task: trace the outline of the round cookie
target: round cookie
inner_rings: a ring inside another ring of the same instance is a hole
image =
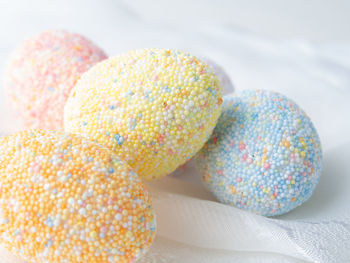
[[[219,201],[266,216],[280,215],[289,211],[305,202],[312,194],[319,180],[322,168],[322,152],[319,137],[310,119],[294,102],[282,95],[274,92],[258,90],[256,91],[242,91],[238,97],[228,96],[224,97],[223,112],[214,131],[212,136],[204,147],[196,157],[196,166],[200,172],[204,183]]]
[[[220,82],[222,87],[223,93],[223,95],[230,94],[234,92],[234,86],[232,83],[230,78],[227,73],[222,67],[212,60],[208,58],[202,57],[201,58],[202,60],[211,67],[215,75],[216,75]]]
[[[63,133],[32,130],[14,134],[0,139],[0,241],[11,251],[31,263],[58,263],[67,262],[71,263],[92,262],[96,263],[115,262],[133,262],[143,254],[151,246],[155,233],[155,217],[148,192],[136,174],[124,163],[107,149],[99,145],[77,136]]]
[[[132,167],[139,176],[148,179],[159,178],[170,173],[193,156],[203,145],[210,135],[220,114],[222,101],[221,87],[217,78],[209,67],[192,55],[177,50],[159,49],[140,49],[110,58],[100,63],[83,75],[72,92],[65,107],[65,130],[74,133],[80,134],[103,145],[112,150]]]
[[[47,31],[26,40],[11,54],[4,77],[4,87],[10,106],[15,110],[25,127],[34,128],[39,128],[53,130],[63,130],[63,112],[65,103],[71,90],[81,75],[95,64],[108,57],[104,52],[89,40],[80,35],[58,30]]]

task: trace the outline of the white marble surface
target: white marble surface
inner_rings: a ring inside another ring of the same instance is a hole
[[[140,262],[350,262],[350,164],[348,160],[350,153],[350,82],[349,1],[301,1],[291,1],[284,6],[276,1],[173,1],[114,1],[110,0],[96,1],[41,1],[1,1],[0,30],[0,70],[2,70],[8,54],[21,39],[49,28],[62,28],[81,33],[91,38],[111,55],[135,48],[148,47],[164,47],[185,49],[210,58],[221,64],[231,77],[236,89],[269,89],[281,92],[293,99],[309,114],[319,132],[324,150],[324,171],[319,185],[313,197],[304,205],[277,219],[269,220],[251,215],[217,203],[202,187],[194,172],[180,172],[176,179],[167,177],[151,186],[160,227],[155,244],[150,253]],[[1,130],[6,132],[16,129],[15,121],[9,114],[3,97],[0,92],[0,114]],[[211,217],[210,211],[217,211],[216,219],[210,222],[203,221],[202,216]],[[9,257],[3,256],[0,263],[12,262]],[[255,232],[257,225],[266,227]],[[212,237],[216,244],[204,237]],[[311,238],[306,238],[302,233],[308,233]],[[180,210],[175,212],[171,205]],[[235,224],[244,224],[245,228]],[[171,229],[178,230],[175,234]]]

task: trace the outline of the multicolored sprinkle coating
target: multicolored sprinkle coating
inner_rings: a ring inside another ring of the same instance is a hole
[[[224,98],[223,111],[211,138],[196,157],[196,165],[203,176],[202,180],[209,189],[221,202],[262,215],[269,216],[281,215],[304,203],[312,194],[319,180],[322,168],[322,152],[319,138],[313,124],[304,112],[292,101],[280,94],[268,91],[256,90],[258,91],[243,91],[238,97],[228,96]]]
[[[217,77],[219,80],[222,87],[223,93],[224,95],[233,93],[234,91],[235,90],[230,78],[227,73],[222,67],[212,60],[208,58],[201,57],[202,61],[206,63],[210,67],[211,67],[214,73]]]
[[[55,30],[44,32],[23,42],[13,53],[9,61],[4,77],[4,87],[11,106],[15,109],[18,116],[26,127],[59,130],[63,130],[63,114],[64,106],[70,92],[82,74],[98,62],[106,58],[106,54],[99,48],[83,36],[62,31]]]
[[[148,179],[158,178],[170,173],[193,156],[203,145],[210,135],[221,112],[222,92],[218,79],[207,65],[190,54],[175,50],[161,49],[139,49],[111,58],[100,63],[83,75],[72,92],[65,107],[65,130],[74,133],[80,134],[103,145],[112,150],[125,161],[142,177]]]
[[[9,249],[31,263],[82,263],[89,262],[100,263],[133,262],[151,246],[155,233],[155,218],[150,199],[146,189],[136,174],[125,164],[107,149],[78,136],[61,133],[34,130],[21,132],[0,139],[0,241],[6,245]]]

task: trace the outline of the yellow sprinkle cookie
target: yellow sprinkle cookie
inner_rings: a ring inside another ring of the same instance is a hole
[[[207,65],[190,54],[175,50],[159,49],[140,49],[116,56],[99,63],[84,74],[72,91],[65,107],[64,125],[66,131],[77,133],[102,144],[111,149],[124,160],[143,178],[152,179],[167,175],[189,159],[201,148],[210,135],[221,112],[222,92],[218,79]]]
[[[83,263],[87,262],[100,263],[133,262],[150,247],[155,233],[155,220],[150,198],[144,186],[136,174],[125,164],[107,149],[78,136],[63,133],[47,132],[34,130],[21,132],[4,138],[0,140],[0,207],[1,211],[0,232],[0,241],[5,244],[7,248],[31,263]]]

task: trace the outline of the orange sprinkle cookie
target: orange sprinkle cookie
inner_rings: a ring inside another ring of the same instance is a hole
[[[63,114],[64,106],[70,92],[82,74],[98,62],[106,58],[106,54],[98,47],[89,40],[81,35],[59,30],[52,30],[43,32],[22,42],[14,51],[10,57],[4,77],[4,87],[9,101],[9,105],[15,110],[25,127],[46,129],[53,130],[63,130]]]
[[[5,244],[8,249],[31,263],[102,263],[133,262],[143,254],[151,246],[155,233],[155,217],[148,192],[136,174],[125,164],[106,148],[75,135],[63,133],[33,130],[17,133],[0,139],[0,209],[1,213],[0,232],[0,241]]]
[[[133,168],[139,176],[148,179],[154,179],[167,175],[189,159],[200,149],[209,137],[216,123],[221,111],[222,97],[222,88],[217,78],[209,66],[189,53],[168,49],[140,49],[110,58],[96,65],[83,75],[73,90],[65,107],[64,123],[66,131],[79,134],[104,145],[115,152]]]

